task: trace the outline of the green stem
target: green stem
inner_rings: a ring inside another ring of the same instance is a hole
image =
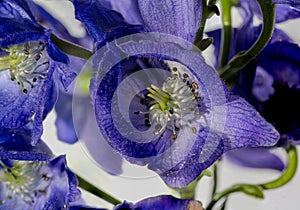
[[[260,6],[262,12],[263,20],[263,26],[262,31],[259,37],[259,38],[249,50],[245,52],[241,52],[235,56],[230,60],[230,62],[220,69],[219,73],[221,77],[225,80],[229,79],[230,77],[241,69],[249,63],[252,59],[256,57],[267,44],[271,38],[272,34],[274,30],[275,18],[275,4],[271,2],[273,1],[271,0],[257,0]]]
[[[223,25],[221,47],[220,66],[221,67],[222,67],[227,63],[229,56],[231,43],[232,35],[232,31],[231,10],[232,4],[231,0],[221,0],[222,16],[222,21]]]
[[[219,193],[215,194],[213,198],[207,207],[206,210],[211,210],[216,203],[221,199],[224,197],[226,197],[230,194],[236,192],[244,192],[245,194],[260,198],[263,198],[263,190],[266,190],[278,188],[288,183],[294,176],[296,172],[298,163],[298,157],[297,150],[295,146],[291,146],[286,149],[288,157],[288,165],[286,169],[279,178],[273,181],[258,185],[244,184],[237,184]]]
[[[277,179],[273,181],[265,183],[260,185],[263,189],[273,189],[278,188],[288,183],[294,176],[297,170],[298,161],[298,157],[297,150],[295,146],[290,146],[285,150],[287,150],[288,158],[288,165],[286,169],[282,175]]]
[[[206,22],[207,18],[207,4],[206,0],[202,0],[202,17],[199,28],[196,34],[195,41],[194,39],[194,44],[197,46],[199,46],[200,43],[203,38],[203,35]]]
[[[62,39],[59,38],[53,34],[51,34],[51,41],[61,50],[67,54],[88,60],[93,54],[92,52],[80,46]]]
[[[217,165],[216,163],[213,167],[213,182],[214,180],[212,191],[212,199],[215,194],[217,189],[218,181],[218,170]]]
[[[245,184],[237,184],[219,193],[215,194],[215,195],[212,200],[207,207],[206,210],[211,210],[218,201],[223,198],[228,196],[230,194],[236,192],[243,192],[249,195],[251,195],[262,198],[263,196],[261,193],[261,189],[259,189],[259,187],[255,185]],[[257,195],[258,194],[260,195]]]
[[[76,175],[78,179],[79,183],[79,185],[78,186],[95,195],[101,198],[114,205],[120,204],[121,202],[121,201],[117,199],[105,192],[99,189],[87,181],[85,180],[81,177],[77,175]]]

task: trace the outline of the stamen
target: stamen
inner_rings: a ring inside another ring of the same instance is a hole
[[[13,45],[7,49],[3,49],[8,55],[0,58],[0,71],[9,71],[10,73],[11,81],[17,81],[17,84],[21,86],[23,93],[27,94],[29,89],[34,87],[33,83],[37,82],[38,79],[43,79],[45,78],[49,68],[49,62],[45,56],[43,56],[45,47],[44,43],[40,42],[31,42],[33,43],[28,43]]]
[[[172,67],[171,70],[172,76],[167,78],[165,82],[163,83],[162,88],[159,88],[153,84],[147,88],[148,92],[145,97],[146,98],[140,100],[141,104],[147,106],[145,107],[149,110],[146,115],[145,112],[138,111],[133,114],[145,114],[145,124],[147,127],[154,126],[154,135],[163,135],[163,133],[166,129],[170,129],[172,133],[171,139],[176,140],[178,137],[178,132],[186,126],[188,126],[191,133],[196,134],[198,130],[193,126],[193,122],[198,120],[200,117],[199,110],[198,112],[200,106],[199,102],[201,99],[198,92],[199,87],[195,81],[191,81],[190,77],[187,72],[183,72],[176,67]]]

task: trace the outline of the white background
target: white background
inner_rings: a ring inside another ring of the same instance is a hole
[[[55,126],[54,128],[55,113],[51,113],[47,118],[44,124],[45,130],[43,137],[55,154],[67,154],[68,165],[77,173],[97,186],[123,200],[135,202],[146,197],[162,194],[170,194],[171,192],[164,184],[157,175],[150,171],[147,171],[141,167],[132,166],[125,164],[125,170],[130,174],[136,174],[138,178],[130,178],[123,176],[110,176],[94,163],[85,151],[80,143],[72,145],[68,145],[57,140]],[[293,180],[287,185],[281,188],[265,192],[265,199],[261,200],[249,197],[239,193],[231,195],[227,206],[227,210],[254,210],[252,209],[277,210],[285,209],[292,210],[296,210],[300,208],[298,207],[300,192],[300,173],[298,172]],[[225,160],[220,164],[220,181],[218,191],[237,183],[260,183],[272,180],[279,176],[279,172],[264,170],[247,169],[238,167]],[[83,31],[79,23],[74,20],[73,9],[71,3],[64,0],[38,0],[38,2],[44,6],[65,24],[73,35],[82,35]],[[208,201],[212,183],[212,178],[206,177],[198,184],[196,198],[201,201],[206,205]],[[99,207],[103,207],[112,208],[112,206],[104,201],[86,193],[83,193],[83,197],[87,200],[87,203]],[[291,22],[283,26],[287,31],[295,40],[299,41],[299,23]],[[209,21],[208,25],[213,28],[217,25],[219,20],[216,18]],[[145,174],[149,178],[142,178]],[[237,25],[238,20],[235,20]]]

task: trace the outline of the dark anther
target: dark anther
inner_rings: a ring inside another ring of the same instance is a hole
[[[36,82],[37,80],[37,78],[33,78],[32,81],[32,82]]]
[[[41,57],[41,55],[39,53],[37,56],[36,54],[35,60],[38,61]]]
[[[192,84],[192,88],[194,89],[198,89],[198,84],[194,82]]]
[[[27,94],[28,92],[28,90],[27,89],[23,89],[23,93]]]
[[[172,140],[176,140],[177,136],[176,134],[172,134]]]
[[[189,78],[189,75],[185,73],[183,75],[184,78]]]
[[[145,116],[144,114],[145,118],[149,119],[149,114],[145,114]]]
[[[19,85],[22,83],[18,82],[16,83]]]
[[[184,84],[187,80],[185,79],[183,79]]]
[[[173,66],[172,71],[177,72],[178,69],[175,67],[174,68]]]
[[[25,55],[29,55],[29,51],[26,49],[23,50],[23,51]]]
[[[169,109],[169,113],[171,114],[175,114],[174,113],[173,109]]]
[[[190,82],[188,81],[186,82],[187,86],[190,86]]]
[[[146,102],[144,98],[140,99],[140,104],[145,105]]]
[[[135,111],[134,114],[139,115],[141,113],[139,111]]]
[[[149,119],[145,119],[145,124],[147,127],[151,127],[151,125]]]
[[[179,131],[180,129],[181,128],[175,127],[175,131]]]
[[[11,81],[15,81],[15,78],[11,77]]]

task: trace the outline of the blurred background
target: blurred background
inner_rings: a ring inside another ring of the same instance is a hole
[[[42,138],[46,141],[55,154],[66,154],[68,163],[71,169],[79,175],[98,187],[122,200],[135,202],[146,197],[164,194],[169,194],[173,192],[160,180],[159,176],[143,167],[134,166],[124,162],[123,167],[124,173],[119,176],[113,176],[104,171],[90,156],[84,146],[80,141],[72,145],[67,144],[62,142],[57,139],[56,130],[54,122],[56,117],[53,111],[47,118],[44,123],[45,131]],[[300,193],[300,174],[299,170],[293,180],[285,186],[275,190],[265,191],[265,199],[261,200],[246,196],[240,193],[232,194],[229,198],[227,206],[227,210],[248,210],[259,209],[270,210],[283,209],[296,210],[300,208],[297,206]],[[237,183],[261,183],[272,180],[279,176],[279,172],[270,170],[242,168],[232,164],[225,159],[220,163],[219,174],[219,182],[218,191]],[[34,0],[61,21],[67,28],[72,35],[78,37],[84,36],[85,32],[81,25],[74,17],[74,9],[71,3],[66,0]],[[210,198],[213,177],[204,177],[197,186],[196,198],[206,206]],[[279,26],[283,29],[299,44],[300,21],[289,21]],[[93,205],[100,207],[112,208],[112,205],[88,193],[83,192],[83,196],[89,205]],[[207,30],[211,30],[220,26],[220,21],[218,17],[214,17],[207,22]],[[241,22],[236,11],[233,11],[233,22],[237,25]],[[210,60],[214,62],[212,55],[212,49],[205,51]],[[274,151],[280,153],[282,151]],[[283,152],[282,157],[285,157]]]

